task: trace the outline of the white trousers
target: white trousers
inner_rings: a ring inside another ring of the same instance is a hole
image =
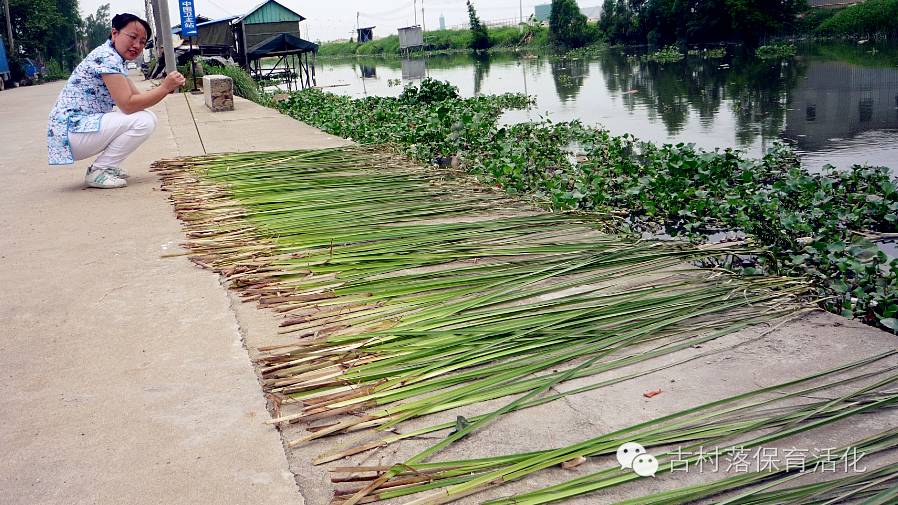
[[[121,168],[121,163],[145,141],[153,133],[158,119],[152,111],[144,110],[129,115],[117,110],[112,112],[104,114],[98,132],[83,133],[69,132],[69,142],[75,160],[82,160],[100,153],[92,165],[93,170],[116,168]]]

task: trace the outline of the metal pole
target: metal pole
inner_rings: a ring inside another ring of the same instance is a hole
[[[417,4],[416,0],[413,0],[413,5],[414,21],[414,25],[417,25]]]
[[[162,27],[160,23],[159,10],[159,0],[149,0],[153,15],[152,20],[155,31],[153,54],[157,61],[162,55],[159,47],[161,44]]]
[[[250,71],[250,63],[248,53],[246,34],[245,27],[245,23],[241,20],[240,24],[242,36],[242,48],[244,56],[244,65],[247,71]]]
[[[171,30],[171,25],[168,4],[168,0],[156,0],[159,8],[158,16],[161,27],[160,37],[162,42],[165,59],[165,69],[167,74],[173,73],[177,70]]]
[[[9,0],[4,1],[5,16],[6,22],[7,34],[9,45],[9,50],[11,54],[17,54],[14,43],[12,27],[11,18],[9,8]]]
[[[151,57],[156,56],[155,43],[155,35],[158,35],[158,27],[156,23],[155,16],[156,9],[155,8],[152,0],[145,0],[146,19],[150,26],[153,31],[153,35],[152,39],[154,48],[150,50]]]
[[[522,0],[519,0],[519,23],[522,24],[523,24],[522,4]]]
[[[193,50],[193,46],[194,36],[189,38],[190,43],[191,65],[191,71],[193,78],[193,87],[192,91],[194,92],[198,91],[197,83],[195,55]]]
[[[424,12],[424,0],[422,0],[422,6],[421,10],[422,16],[422,33],[425,32],[426,32],[426,26]]]
[[[150,24],[151,30],[154,25],[153,16],[153,11],[150,0],[144,0],[145,12],[145,20]],[[148,41],[150,41],[149,33],[148,35]]]

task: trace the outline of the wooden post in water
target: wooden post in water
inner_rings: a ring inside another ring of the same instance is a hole
[[[304,52],[305,58],[306,78],[306,83],[310,88],[311,86],[311,82],[309,68],[308,56],[308,52],[306,52],[305,54]]]
[[[291,67],[290,74],[289,78],[291,83],[297,81],[299,77],[297,71],[296,54],[290,54],[291,62]],[[301,82],[299,82],[300,88],[301,90]]]

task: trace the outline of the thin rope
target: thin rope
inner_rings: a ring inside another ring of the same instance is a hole
[[[186,102],[191,115],[192,120],[194,125],[204,154],[208,154],[204,145],[204,143],[196,121],[196,119],[192,110],[187,93],[183,93]]]

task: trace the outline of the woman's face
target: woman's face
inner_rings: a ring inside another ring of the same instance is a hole
[[[129,61],[135,59],[142,53],[147,41],[147,34],[145,29],[142,24],[136,21],[132,21],[120,30],[112,29],[112,41],[114,46],[117,51],[124,59]]]

